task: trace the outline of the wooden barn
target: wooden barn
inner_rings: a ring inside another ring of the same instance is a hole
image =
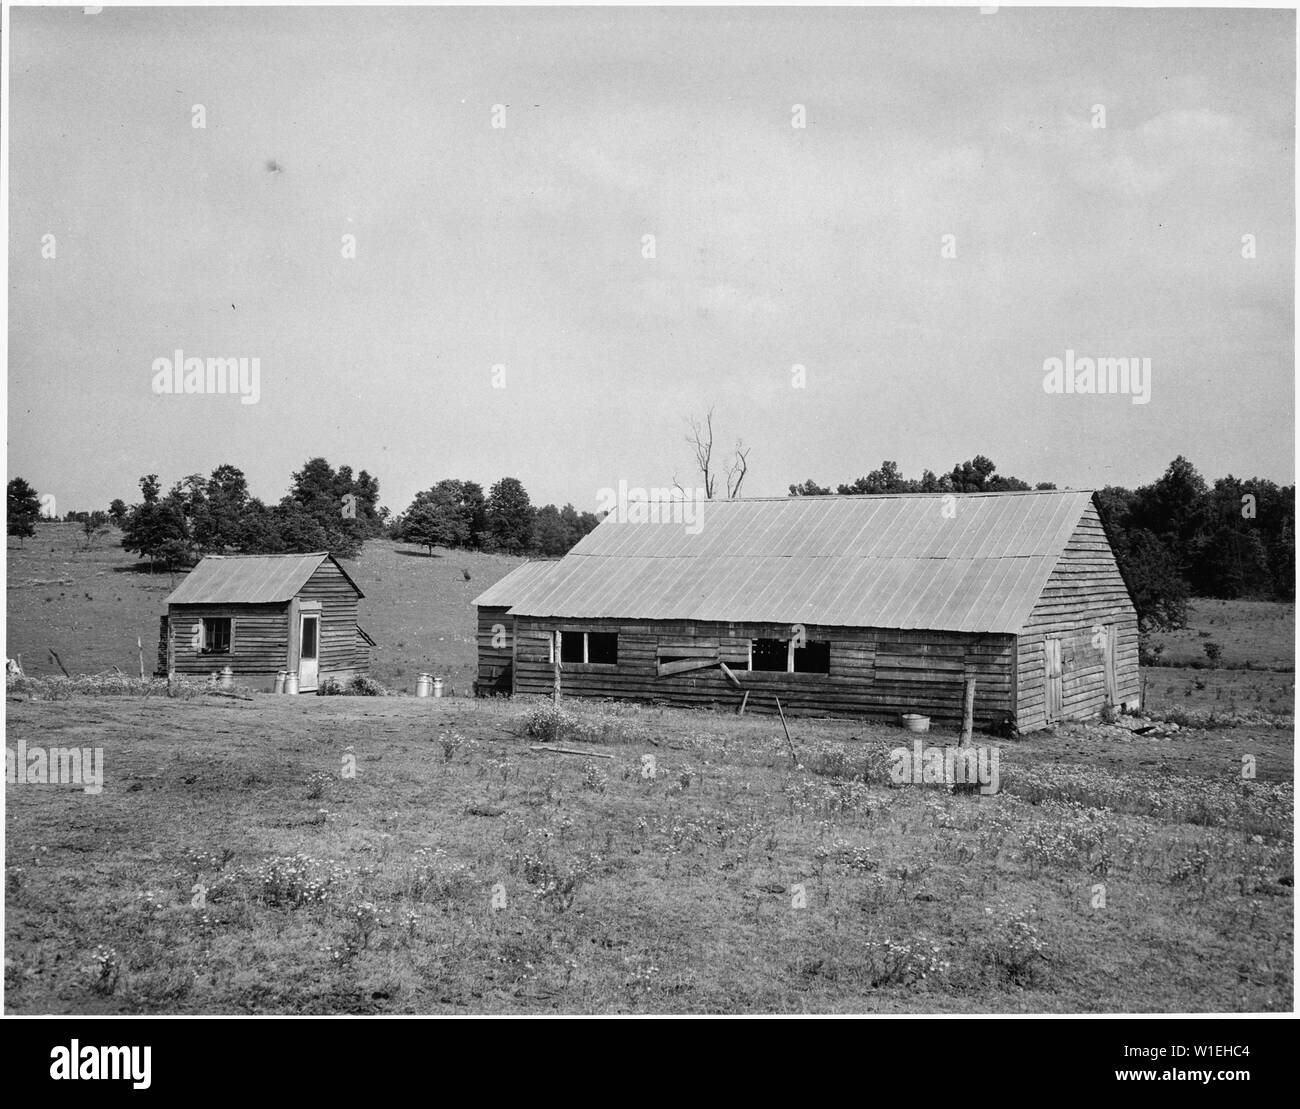
[[[965,679],[976,679],[975,723],[1031,731],[1062,719],[1095,717],[1106,706],[1139,707],[1137,614],[1090,491],[1036,491],[1011,493],[839,496],[713,501],[692,507],[688,522],[670,505],[605,520],[560,561],[538,570],[528,563],[479,597],[479,671],[499,682],[508,669],[511,692],[551,693],[558,670],[564,696],[652,699],[668,703],[774,711],[777,696],[788,711],[890,719],[911,711],[950,725],[960,723]]]
[[[238,684],[256,689],[273,690],[278,671],[298,675],[300,693],[316,691],[320,681],[331,676],[341,682],[368,670],[371,639],[357,624],[358,604],[364,593],[327,551],[304,554],[230,556],[205,556],[167,599],[167,614],[160,619],[159,668],[162,673],[208,675],[230,667]]]
[[[513,570],[477,598],[474,603],[477,607],[477,674],[474,692],[487,696],[513,693],[513,657],[514,619],[508,612],[515,599],[525,596],[525,587],[537,584],[543,576],[553,571],[559,564],[557,560],[538,560],[526,562]]]

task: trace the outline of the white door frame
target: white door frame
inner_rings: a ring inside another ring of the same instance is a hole
[[[318,689],[321,621],[321,610],[302,610],[299,614],[298,638],[299,650],[298,672],[300,693],[312,692]],[[314,647],[313,653],[309,656],[303,648],[306,641],[304,630],[308,620],[315,622]]]

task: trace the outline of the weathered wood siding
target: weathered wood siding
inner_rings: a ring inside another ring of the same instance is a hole
[[[171,605],[167,625],[174,671],[183,674],[210,674],[229,666],[235,675],[256,675],[273,674],[285,668],[289,643],[288,604],[281,603],[261,605]],[[204,617],[232,619],[232,648],[229,654],[204,654],[194,645],[196,628]]]
[[[789,713],[865,716],[893,720],[900,712],[919,712],[945,723],[960,723],[965,676],[977,678],[976,720],[981,726],[999,723],[1013,712],[1013,672],[1015,641],[1013,636],[806,626],[807,640],[830,643],[830,675],[747,671],[751,638],[790,639],[788,625],[736,624],[614,620],[571,621],[515,616],[514,688],[517,693],[546,694],[553,689],[552,632],[618,632],[618,664],[562,664],[563,696],[651,699],[676,704],[736,709],[746,688],[751,693],[745,711],[775,712],[775,696]],[[662,677],[658,675],[658,659],[665,657],[718,658],[732,669],[744,688],[736,689],[718,667]]]
[[[1108,697],[1104,645],[1109,635],[1113,640],[1115,686],[1112,696],[1116,705],[1136,703],[1140,696],[1137,616],[1095,506],[1089,505],[1065,548],[1018,640],[1017,726],[1025,732],[1047,725],[1044,639],[1051,637],[1061,640],[1062,718],[1088,718],[1100,713]]]
[[[358,596],[355,589],[337,566],[326,558],[299,591],[298,601],[318,601],[321,605],[321,618],[319,672],[323,676],[341,671],[363,671],[368,668],[369,656],[367,645],[356,632],[358,617]]]
[[[477,675],[479,692],[511,693],[513,684],[512,673],[514,629],[514,618],[508,615],[506,606],[480,606],[478,610],[477,640],[478,660]]]

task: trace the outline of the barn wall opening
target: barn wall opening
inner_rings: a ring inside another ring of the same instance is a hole
[[[830,674],[830,643],[809,641],[802,647],[795,647],[792,654],[792,671],[798,673]]]
[[[789,640],[759,638],[753,640],[751,652],[751,669],[755,671],[788,672]]]

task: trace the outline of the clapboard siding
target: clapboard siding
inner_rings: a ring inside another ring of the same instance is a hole
[[[512,691],[512,667],[514,647],[514,618],[508,615],[506,606],[479,606],[477,628],[477,640],[478,656],[477,677],[480,690],[484,692],[500,692],[507,693]]]
[[[787,712],[896,718],[901,711],[918,711],[948,724],[960,722],[965,676],[977,677],[976,720],[982,725],[998,724],[1012,713],[1014,642],[1013,636],[805,626],[808,641],[830,643],[830,675],[747,670],[750,640],[761,638],[790,639],[787,625],[659,622],[612,619],[573,621],[517,616],[515,620],[514,690],[520,693],[547,694],[553,690],[554,676],[551,649],[553,633],[612,632],[619,634],[617,665],[562,664],[562,696],[649,699],[669,703],[735,709],[748,689],[747,712],[776,712],[776,697]],[[695,658],[725,662],[742,685],[737,689],[718,666],[660,677],[657,669],[662,658]]]
[[[1017,660],[1018,687],[1017,724],[1021,731],[1030,731],[1047,724],[1045,638],[1061,640],[1062,662],[1062,716],[1084,718],[1098,715],[1107,702],[1105,644],[1107,625],[1115,625],[1115,664],[1116,704],[1134,703],[1140,697],[1137,615],[1095,506],[1090,503],[1066,545],[1018,639]]]
[[[210,674],[229,666],[235,675],[273,673],[285,667],[289,641],[287,611],[285,603],[264,605],[172,605],[168,627],[173,671],[183,674]],[[204,654],[195,646],[197,630],[204,618],[228,618],[232,620],[232,641],[230,654]]]

